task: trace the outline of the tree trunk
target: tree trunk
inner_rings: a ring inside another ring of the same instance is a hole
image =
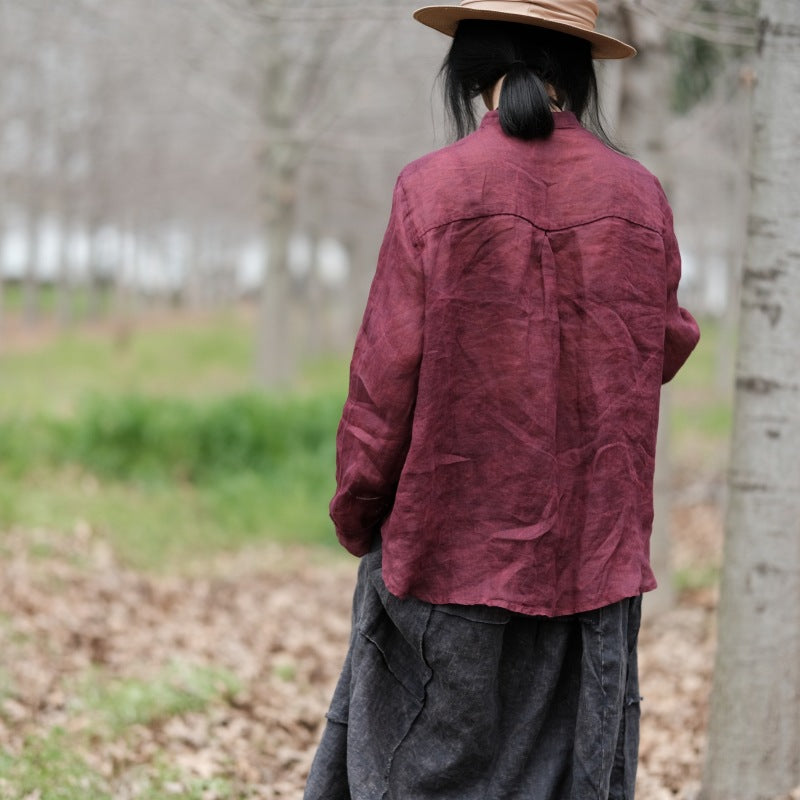
[[[304,325],[305,329],[306,341],[304,352],[316,359],[325,352],[329,339],[325,333],[325,320],[326,312],[323,295],[323,288],[320,277],[320,244],[321,238],[318,231],[312,227],[309,233],[311,241],[311,263],[305,283],[302,301],[305,320]]]
[[[291,171],[285,171],[281,178],[266,233],[268,259],[261,289],[256,355],[257,359],[256,371],[259,382],[267,386],[285,383],[292,377],[296,368],[295,357],[296,346],[290,331],[290,306],[289,242],[294,223],[294,177]]]
[[[728,392],[732,384],[735,367],[735,348],[739,318],[741,274],[747,243],[747,232],[744,225],[738,225],[732,235],[728,263],[726,303],[720,320],[715,383],[718,391]],[[751,66],[747,65],[741,71],[739,81],[743,100],[736,117],[738,160],[740,164],[748,164],[752,148],[752,96],[755,77]],[[735,173],[733,189],[736,199],[737,219],[745,219],[750,201],[750,192],[747,182],[747,171],[741,170]]]
[[[800,6],[796,0],[761,0],[759,58],[754,96],[752,190],[748,226],[749,233],[741,290],[741,328],[736,373],[736,400],[723,573],[719,614],[719,639],[712,698],[709,750],[702,797],[706,800],[762,800],[787,793],[800,782],[800,368],[800,195],[795,171],[800,144]]]
[[[139,252],[142,235],[138,226],[132,225],[124,230],[124,235],[119,254],[119,264],[115,274],[113,309],[114,341],[119,350],[123,350],[127,348],[133,335],[138,307],[137,295],[140,290],[139,281]]]
[[[30,211],[27,221],[27,243],[26,254],[27,262],[22,281],[22,318],[25,323],[31,325],[39,321],[41,313],[41,280],[38,272],[40,253],[40,241],[41,237],[39,216],[37,212]]]
[[[85,297],[83,314],[87,320],[93,321],[101,318],[104,314],[104,284],[99,267],[99,235],[100,225],[99,221],[92,219],[87,229],[88,243],[88,249],[85,280]]]
[[[59,223],[58,266],[54,281],[55,303],[55,311],[58,324],[64,327],[69,326],[74,320],[75,313],[73,291],[73,278],[70,273],[69,256],[68,252],[69,246],[69,237],[72,232],[69,221],[61,217]]]

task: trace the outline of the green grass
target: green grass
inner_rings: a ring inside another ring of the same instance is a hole
[[[100,674],[91,674],[83,678],[72,700],[73,711],[88,712],[114,737],[118,737],[129,727],[135,725],[151,725],[181,714],[203,711],[214,702],[241,691],[241,684],[235,676],[217,667],[175,663],[154,679],[144,680],[132,678],[119,678],[105,682]]]
[[[58,726],[25,739],[19,752],[12,753],[0,750],[0,800],[24,800],[34,797],[44,800],[109,800],[114,795],[113,782],[126,777],[134,777],[138,787],[136,797],[145,800],[158,800],[177,797],[187,800],[231,796],[229,783],[222,779],[204,780],[184,776],[167,762],[163,754],[152,753],[140,776],[101,776],[90,767],[83,754],[99,742],[124,740],[134,726],[157,726],[174,716],[201,712],[242,690],[240,680],[222,668],[176,662],[150,680],[127,677],[108,678],[99,669],[84,674],[69,688],[71,714],[80,714],[89,724],[69,732]]]
[[[253,325],[247,317],[229,312],[196,324],[181,323],[166,327],[162,324],[137,328],[123,344],[111,328],[104,334],[82,330],[68,331],[40,347],[7,352],[0,357],[3,390],[0,394],[0,418],[24,409],[27,414],[45,413],[66,416],[73,413],[78,403],[89,395],[131,393],[175,397],[219,396],[253,389],[254,335]]]
[[[74,419],[53,432],[52,458],[80,464],[99,476],[134,481],[206,482],[245,472],[264,474],[287,471],[299,454],[311,454],[314,458],[331,443],[341,410],[341,398],[334,395],[319,395],[313,398],[295,396],[279,398],[251,393],[202,402],[125,395],[118,398],[98,397],[80,407]]]
[[[144,568],[172,569],[186,561],[264,541],[336,544],[326,507],[334,489],[334,436],[347,384],[347,359],[334,357],[305,366],[294,388],[276,395],[253,390],[253,327],[250,318],[230,312],[199,321],[136,331],[124,349],[109,336],[77,331],[34,349],[5,354],[0,360],[0,530],[7,527],[70,529],[80,520],[105,535],[125,562]],[[731,394],[715,386],[718,325],[705,320],[700,345],[671,385],[670,400],[673,463],[716,475],[723,471],[731,420]]]
[[[223,778],[202,779],[184,775],[170,764],[164,753],[153,754],[148,764],[127,769],[124,775],[109,779],[100,775],[89,766],[80,751],[90,745],[84,740],[56,726],[44,735],[27,737],[20,753],[0,752],[0,800],[110,800],[118,795],[114,790],[114,783],[136,784],[135,796],[137,800],[203,800],[235,797],[231,783]]]
[[[714,319],[704,319],[700,321],[701,339],[696,349],[670,385],[669,405],[670,409],[670,445],[673,461],[708,474],[719,475],[725,468],[732,423],[732,388],[720,381],[719,350],[722,345],[720,325]]]
[[[36,348],[7,353],[0,358],[0,530],[8,527],[70,529],[80,520],[106,536],[122,559],[139,567],[169,569],[183,562],[266,540],[333,544],[335,540],[326,509],[334,488],[334,436],[347,385],[347,360],[334,357],[305,366],[294,388],[277,394],[256,391],[253,385],[253,326],[250,318],[230,312],[199,321],[136,331],[123,349],[112,337],[84,331],[68,334]]]
[[[117,795],[111,782],[92,770],[78,751],[74,738],[60,728],[54,728],[47,735],[27,738],[20,754],[12,754],[0,751],[0,800],[110,800]],[[139,800],[202,800],[228,798],[236,796],[230,782],[222,778],[204,779],[186,776],[168,763],[166,757],[162,755],[154,758],[154,764],[130,769],[125,776],[127,784],[134,783],[136,787],[135,797]]]
[[[672,582],[675,589],[679,593],[711,588],[718,584],[720,576],[720,569],[719,565],[707,564],[687,567],[676,570],[672,576]]]
[[[25,302],[25,287],[21,281],[9,281],[5,280],[3,288],[2,309],[3,313],[18,313],[23,309]],[[37,287],[36,296],[38,303],[38,310],[44,314],[51,314],[56,306],[56,290],[53,284],[42,284]]]
[[[90,770],[83,758],[76,752],[68,734],[62,728],[54,728],[46,735],[26,738],[21,754],[13,755],[0,751],[0,800],[26,800],[34,797],[40,800],[110,800],[111,796],[104,781]]]
[[[102,479],[75,467],[41,468],[15,480],[3,479],[0,469],[0,526],[17,525],[28,528],[71,529],[81,520],[107,537],[122,560],[139,568],[169,570],[189,560],[267,540],[312,544],[335,542],[326,507],[334,489],[333,432],[330,443],[320,450],[292,452],[272,472],[234,471],[198,485],[185,482]]]

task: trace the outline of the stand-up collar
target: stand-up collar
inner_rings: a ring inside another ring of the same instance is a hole
[[[554,123],[555,129],[580,128],[581,124],[573,112],[569,111],[553,112]],[[500,125],[499,118],[499,110],[495,110],[486,112],[481,121],[480,128]]]

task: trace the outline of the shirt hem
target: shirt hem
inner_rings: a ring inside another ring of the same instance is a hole
[[[490,598],[465,596],[459,593],[438,593],[421,591],[405,591],[396,586],[393,580],[384,572],[384,583],[392,594],[401,599],[409,597],[435,605],[452,604],[469,606],[478,605],[497,607],[528,616],[559,617],[588,612],[618,602],[627,598],[639,596],[657,588],[656,580],[644,581],[635,588],[623,589],[599,598],[580,600],[575,603],[566,605],[558,604],[554,606],[536,602],[532,603],[504,598]]]

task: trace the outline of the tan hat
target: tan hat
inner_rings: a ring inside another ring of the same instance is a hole
[[[462,20],[471,19],[495,20],[521,23],[563,32],[589,41],[592,45],[592,56],[596,59],[620,59],[636,55],[635,48],[617,39],[595,32],[595,25],[598,14],[598,6],[596,0],[463,0],[458,6],[426,6],[414,12],[414,18],[424,24],[450,36],[454,36],[458,23]]]

